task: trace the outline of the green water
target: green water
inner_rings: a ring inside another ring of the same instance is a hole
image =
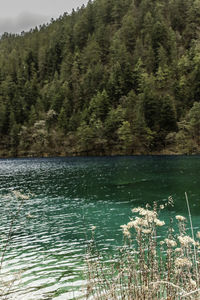
[[[154,156],[142,157],[70,158],[32,159],[0,159],[0,199],[1,203],[0,238],[4,240],[9,229],[10,221],[12,217],[11,213],[15,213],[18,202],[13,196],[13,190],[18,190],[25,194],[31,193],[30,199],[26,200],[22,210],[13,230],[10,244],[7,250],[3,267],[3,271],[7,277],[14,272],[21,273],[21,278],[9,298],[17,300],[68,299],[77,298],[84,293],[79,288],[85,284],[84,275],[85,266],[84,255],[87,245],[86,238],[89,228],[93,225],[97,226],[96,233],[97,244],[104,252],[109,251],[122,244],[122,237],[120,225],[126,223],[131,215],[131,208],[144,205],[156,201],[160,204],[165,203],[169,195],[173,196],[175,207],[166,209],[161,218],[167,221],[176,214],[188,215],[184,197],[185,190],[188,194],[193,218],[194,226],[199,228],[200,204],[200,156],[178,156],[170,157]],[[28,218],[30,213],[33,218]]]

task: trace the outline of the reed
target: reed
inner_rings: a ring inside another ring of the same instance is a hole
[[[127,224],[121,226],[124,238],[124,246],[120,248],[119,253],[113,255],[109,262],[105,262],[95,247],[95,239],[93,239],[88,250],[87,257],[88,272],[87,299],[106,300],[124,299],[125,300],[146,300],[165,299],[169,300],[184,299],[200,299],[200,288],[199,275],[200,269],[199,265],[200,259],[200,232],[194,233],[188,198],[185,193],[188,210],[191,234],[188,233],[188,229],[186,228],[187,220],[184,216],[177,215],[168,226],[160,218],[161,211],[165,208],[164,204],[158,207],[155,203],[151,208],[148,204],[145,208],[139,207],[132,210],[133,216]],[[162,238],[158,238],[158,233],[160,227],[165,227],[166,236]],[[173,199],[169,197],[168,205],[173,205]],[[94,236],[94,227],[91,234]]]

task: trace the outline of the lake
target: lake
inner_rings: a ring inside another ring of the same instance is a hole
[[[131,214],[131,208],[151,204],[155,201],[159,204],[165,204],[171,195],[174,200],[174,207],[170,207],[162,212],[162,220],[169,222],[170,218],[178,214],[187,215],[187,210],[184,193],[188,192],[194,226],[199,229],[200,203],[200,156],[132,156],[126,157],[35,158],[23,159],[0,159],[0,199],[1,203],[0,236],[3,244],[9,231],[12,214],[15,214],[20,201],[15,198],[13,191],[17,191],[30,196],[24,203],[19,215],[14,224],[9,245],[5,254],[2,272],[5,280],[9,280],[11,274],[20,274],[19,278],[13,286],[9,299],[22,300],[63,299],[77,299],[83,294],[82,287],[86,282],[84,277],[85,267],[84,255],[88,244],[86,240],[90,238],[91,226],[96,226],[96,235],[97,245],[104,253],[112,251],[123,243],[122,232],[119,225],[127,223]]]

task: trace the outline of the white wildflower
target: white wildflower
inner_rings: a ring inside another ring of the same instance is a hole
[[[131,220],[127,225],[128,229],[135,227],[133,228],[137,229],[139,227],[147,227],[148,225],[148,223],[146,219],[142,218],[136,217],[135,220]]]
[[[142,233],[146,234],[150,234],[152,232],[151,229],[142,229]]]
[[[137,208],[132,209],[132,212],[135,213],[139,213],[139,215],[144,216],[146,216],[148,218],[155,218],[157,215],[158,214],[154,211],[153,211],[139,207]]]
[[[130,231],[128,230],[128,226],[126,225],[122,225],[120,226],[123,230],[124,237],[125,236],[129,238],[131,237]]]
[[[191,267],[192,265],[191,261],[187,258],[185,257],[181,258],[177,258],[175,261],[175,266],[180,267]]]
[[[196,237],[200,239],[200,231],[198,231],[196,235]]]
[[[181,245],[185,247],[186,247],[190,244],[196,245],[195,241],[189,236],[179,236],[178,239]]]
[[[180,253],[178,252],[182,252],[182,249],[181,248],[177,248],[176,247],[175,252]]]
[[[128,227],[125,223],[124,225],[119,226],[124,230],[128,229]]]
[[[132,212],[135,213],[141,212],[139,211],[143,208],[139,207],[137,208],[132,209]]]
[[[149,225],[147,220],[143,218],[136,218],[136,221],[137,225],[141,226],[146,227]]]
[[[165,241],[166,245],[169,247],[176,247],[177,245],[176,241],[175,241],[171,239],[166,238]]]
[[[145,209],[147,210],[143,209],[139,214],[143,216],[145,216],[149,219],[150,218],[154,219],[157,215],[158,214],[154,211],[152,211]]]
[[[186,221],[186,218],[183,216],[179,215],[178,214],[175,218],[179,221],[184,222],[182,221]]]
[[[156,218],[155,220],[154,218],[154,221],[157,226],[161,226],[165,225],[165,222],[160,220]]]
[[[127,227],[129,229],[135,227],[137,222],[132,220],[133,221],[128,222]]]
[[[196,288],[197,284],[196,281],[195,281],[192,279],[190,279],[190,283],[193,288]]]
[[[131,238],[131,234],[128,230],[124,230],[123,232],[124,236],[129,237],[127,238]]]

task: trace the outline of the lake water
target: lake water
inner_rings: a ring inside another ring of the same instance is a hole
[[[187,211],[184,193],[188,193],[194,225],[199,228],[200,206],[200,156],[132,156],[134,157],[66,158],[14,159],[0,159],[0,201],[1,205],[0,220],[0,237],[3,243],[9,230],[12,214],[15,214],[19,201],[14,196],[13,191],[19,191],[24,194],[29,194],[30,198],[25,201],[19,216],[13,227],[11,240],[6,251],[2,272],[5,280],[9,279],[11,274],[20,274],[20,278],[13,287],[9,299],[22,300],[63,299],[76,299],[83,294],[81,287],[85,284],[84,274],[85,268],[84,256],[87,245],[86,239],[89,238],[91,225],[96,225],[97,246],[105,252],[110,252],[114,248],[122,244],[123,239],[120,225],[127,223],[131,214],[131,207],[143,206],[147,203],[152,204],[155,200],[160,204],[167,203],[168,196],[172,195],[175,206],[164,211],[161,219],[167,221],[176,214],[187,215]]]

